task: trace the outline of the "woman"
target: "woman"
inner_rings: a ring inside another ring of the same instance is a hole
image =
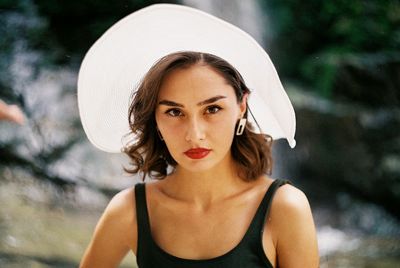
[[[132,160],[133,168],[126,171],[155,177],[159,180],[126,189],[115,196],[108,205],[97,226],[92,240],[82,259],[81,267],[116,267],[129,250],[136,254],[139,267],[318,267],[318,253],[314,225],[308,201],[302,192],[284,181],[274,180],[266,176],[272,169],[271,148],[271,137],[264,134],[257,134],[247,120],[249,108],[247,104],[250,92],[241,75],[230,63],[215,55],[202,52],[185,51],[171,53],[161,58],[147,73],[140,84],[129,109],[130,128],[136,139],[124,149]]]
[[[252,132],[251,127],[247,124],[242,134],[237,132],[240,119],[245,118],[247,113],[246,102],[249,92],[237,71],[225,61],[212,55],[193,52],[181,52],[164,57],[149,72],[139,88],[130,110],[136,120],[131,123],[132,131],[139,134],[138,142],[127,149],[135,167],[132,172],[154,173],[160,180],[139,188],[125,190],[113,198],[97,226],[94,237],[84,257],[81,267],[116,267],[126,253],[131,250],[137,255],[139,266],[148,267],[201,267],[276,267],[279,262],[279,267],[318,267],[318,258],[314,226],[307,199],[301,191],[290,185],[280,186],[272,203],[262,203],[271,207],[268,215],[262,214],[262,219],[268,219],[260,230],[256,225],[249,227],[262,199],[273,181],[263,174],[271,170],[270,141],[263,135]],[[173,170],[167,175],[167,165],[174,166]],[[251,237],[250,230],[258,235]]]

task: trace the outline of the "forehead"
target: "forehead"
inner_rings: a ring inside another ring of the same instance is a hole
[[[197,64],[186,68],[182,68],[174,70],[164,77],[160,89],[158,99],[167,99],[176,101],[181,100],[186,100],[190,99],[197,100],[205,99],[217,95],[222,95],[235,98],[235,93],[233,88],[220,73],[209,66]]]

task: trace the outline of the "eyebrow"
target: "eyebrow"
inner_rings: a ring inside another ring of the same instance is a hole
[[[199,106],[200,106],[213,103],[221,99],[227,98],[225,97],[227,96],[219,95],[218,95],[202,101],[196,104]],[[162,100],[157,104],[162,105],[177,107],[182,107],[183,109],[184,105],[183,104],[177,103],[173,101],[167,100]]]

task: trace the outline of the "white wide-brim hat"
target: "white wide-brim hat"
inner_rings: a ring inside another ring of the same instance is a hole
[[[129,132],[128,111],[131,99],[131,95],[136,89],[141,80],[153,64],[162,57],[177,51],[194,51],[210,53],[220,57],[232,64],[240,73],[251,92],[248,102],[250,109],[258,124],[253,124],[256,128],[260,127],[260,132],[271,135],[273,139],[285,138],[291,147],[295,147],[295,114],[291,103],[281,83],[273,64],[265,51],[249,34],[229,23],[211,15],[193,8],[180,5],[166,4],[156,4],[137,11],[127,16],[116,23],[103,34],[93,45],[85,56],[79,72],[78,83],[78,104],[81,121],[88,138],[96,147],[107,152],[120,152],[132,136],[125,137]],[[251,115],[247,115],[250,121],[254,120]]]

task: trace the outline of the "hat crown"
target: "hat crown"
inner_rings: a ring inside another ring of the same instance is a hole
[[[286,138],[291,146],[294,147],[295,121],[294,110],[269,57],[262,47],[247,33],[235,26],[216,17],[196,9],[180,5],[166,4],[157,4],[137,11],[127,16],[116,23],[103,34],[94,44],[86,54],[80,69],[78,79],[78,106],[83,127],[90,141],[99,149],[109,152],[120,152],[126,143],[123,137],[130,132],[128,118],[129,103],[131,94],[152,65],[163,56],[178,51],[193,51],[209,53],[220,57],[227,61],[237,69],[252,92],[249,99],[249,105],[262,131],[275,139]]]

